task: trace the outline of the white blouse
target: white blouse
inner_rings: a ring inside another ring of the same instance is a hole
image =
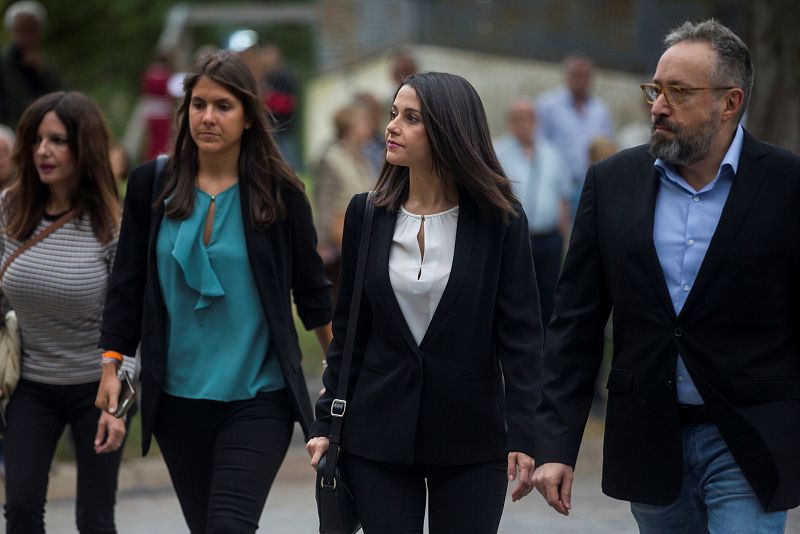
[[[389,260],[389,277],[397,300],[406,321],[417,344],[421,343],[447,284],[451,270],[454,254],[458,216],[458,206],[442,212],[423,216],[410,213],[401,206],[397,218]],[[417,235],[424,224],[424,255],[421,253]]]

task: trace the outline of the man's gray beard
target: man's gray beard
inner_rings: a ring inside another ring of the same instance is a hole
[[[668,123],[668,127],[673,131],[674,137],[670,140],[655,131],[655,124],[651,130],[651,136],[649,153],[653,157],[673,166],[684,166],[693,164],[703,159],[709,155],[713,141],[716,136],[715,122],[713,114],[706,122],[700,124],[694,132],[688,132],[682,127]]]

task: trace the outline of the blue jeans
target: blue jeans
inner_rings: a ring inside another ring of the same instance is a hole
[[[735,461],[716,426],[711,423],[683,428],[684,471],[681,493],[675,502],[664,507],[631,502],[631,510],[642,534],[783,534],[787,520],[787,511],[766,512]]]

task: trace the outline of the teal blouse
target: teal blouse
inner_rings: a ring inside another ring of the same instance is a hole
[[[169,320],[166,392],[177,397],[229,401],[253,398],[260,391],[273,391],[286,387],[277,356],[269,350],[269,328],[250,267],[244,234],[239,183],[213,197],[197,188],[193,213],[186,219],[177,221],[164,216],[158,235],[156,247],[159,280]],[[203,241],[203,230],[212,199],[216,204],[213,226],[208,246]]]

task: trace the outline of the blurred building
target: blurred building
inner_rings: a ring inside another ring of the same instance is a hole
[[[319,73],[306,84],[306,103],[304,123],[304,143],[307,159],[315,157],[330,134],[331,113],[358,91],[368,91],[387,102],[395,87],[389,76],[391,52],[401,45],[417,55],[421,70],[439,70],[460,74],[471,81],[483,99],[492,132],[498,134],[503,131],[503,111],[510,101],[520,95],[534,96],[563,82],[561,58],[577,50],[595,61],[595,93],[609,104],[616,125],[622,125],[638,118],[641,79],[653,71],[662,51],[662,39],[669,29],[688,19],[715,17],[744,36],[744,0],[484,0],[317,0],[315,53]]]
[[[591,57],[599,67],[640,73],[652,70],[662,50],[661,41],[668,29],[686,20],[715,17],[741,35],[745,34],[745,0],[383,0],[317,0],[319,30],[317,44],[318,65],[324,70],[337,67],[401,43],[409,43],[442,46],[498,55],[557,62],[566,54],[578,50]]]

